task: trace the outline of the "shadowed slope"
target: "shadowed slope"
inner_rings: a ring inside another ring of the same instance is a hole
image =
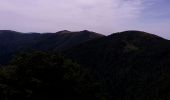
[[[0,32],[0,63],[4,63],[9,60],[12,55],[17,53],[31,50],[50,51],[62,50],[79,44],[93,39],[102,37],[104,36],[93,32],[87,31],[76,32],[62,31],[55,33],[46,33],[42,34],[38,33],[25,33],[25,34],[18,32],[7,30],[3,30],[1,31]]]
[[[170,98],[168,90],[170,88],[169,83],[170,85],[170,62],[169,64],[170,58],[170,43],[169,41],[155,35],[150,34],[145,32],[135,31],[124,31],[126,32],[116,33],[106,37],[101,38],[97,40],[93,40],[66,51],[66,56],[83,65],[91,69],[91,72],[96,75],[99,79],[103,81],[113,97],[113,99],[120,100],[157,100]]]

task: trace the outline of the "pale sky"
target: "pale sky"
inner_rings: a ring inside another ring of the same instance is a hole
[[[143,31],[150,32],[163,37],[170,39],[170,0],[0,0],[0,30],[13,30],[21,32],[55,32],[63,30],[77,31],[86,30],[94,31],[103,34],[108,35],[112,33],[117,32],[128,30],[138,30]]]

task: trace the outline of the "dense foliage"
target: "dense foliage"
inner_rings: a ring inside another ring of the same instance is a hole
[[[1,67],[0,72],[0,100],[49,100],[53,99],[68,100],[72,99],[75,100],[86,100],[90,99],[95,100],[104,100],[105,98],[102,88],[100,83],[96,81],[90,76],[86,72],[83,68],[76,64],[71,62],[70,60],[67,60],[60,56],[52,55],[40,52],[35,52],[33,53],[23,54],[19,56],[14,59],[13,60],[11,65],[5,67]]]
[[[23,33],[7,30],[0,30],[0,64],[7,64],[12,58],[12,56],[16,54],[21,52],[33,50],[46,51],[51,51],[49,52],[62,50],[68,48],[69,48],[78,44],[83,43],[90,40],[102,37],[104,36],[93,32],[87,31],[74,32],[66,31],[62,31],[54,33],[46,33],[42,34],[38,33]]]
[[[98,100],[102,99],[111,100],[169,100],[170,98],[170,41],[149,33],[137,31],[128,31],[117,33],[107,36],[99,36],[95,34],[92,37],[98,37],[86,42],[79,43],[79,45],[70,45],[78,42],[79,41],[83,40],[83,37],[91,37],[90,33],[87,31],[83,31],[79,33],[79,35],[70,36],[70,32],[66,31],[62,31],[57,34],[64,36],[56,39],[55,37],[49,38],[49,34],[44,34],[45,40],[42,41],[33,46],[29,46],[29,44],[26,44],[27,48],[23,49],[17,49],[21,52],[26,50],[27,51],[31,48],[36,48],[36,50],[44,51],[44,50],[49,52],[54,51],[61,54],[79,64],[76,64],[62,57],[54,55],[50,55],[45,53],[41,53],[25,54],[19,56],[13,60],[12,64],[0,68],[0,99],[5,100],[22,99],[26,100],[39,99],[57,99],[62,98],[62,100],[72,99],[79,100]],[[13,51],[13,49],[3,49],[4,45],[6,47],[15,46],[12,48],[18,48],[19,43],[18,46],[5,44],[6,42],[2,42],[0,45],[0,58],[9,58],[10,54],[6,54],[6,51],[11,50]],[[57,48],[55,44],[59,42],[54,41],[64,40],[59,43],[61,47],[68,46],[73,46],[64,50],[59,49],[57,45]],[[2,61],[6,61],[6,59],[0,59]],[[31,42],[35,41],[27,39]],[[7,42],[12,43],[8,41]]]
[[[80,45],[74,48],[67,50],[64,54],[68,57],[82,65],[83,65],[87,68],[91,69],[92,74],[96,75],[99,79],[104,81],[105,85],[110,92],[113,99],[118,100],[166,100],[170,99],[170,69],[170,43],[169,41],[157,36],[143,32],[135,31],[125,31],[127,32],[118,33],[99,39],[90,41],[86,43]]]

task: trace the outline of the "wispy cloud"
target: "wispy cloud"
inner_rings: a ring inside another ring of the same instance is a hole
[[[159,0],[11,0],[1,0],[0,3],[0,12],[1,16],[0,19],[1,21],[0,25],[0,29],[9,29],[7,28],[15,29],[21,31],[36,31],[40,32],[49,31],[57,31],[65,29],[72,30],[81,30],[86,29],[102,33],[109,34],[116,31],[121,31],[129,28],[127,27],[129,26],[133,27],[133,24],[135,21],[140,19],[147,7],[148,7],[154,4],[154,3]]]

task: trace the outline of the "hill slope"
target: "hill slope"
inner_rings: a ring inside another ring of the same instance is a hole
[[[107,36],[102,36],[102,35],[87,31],[76,32],[62,31],[52,34],[49,33],[43,34],[36,33],[24,34],[12,31],[0,31],[0,53],[1,62],[7,61],[11,55],[15,54],[18,52],[31,50],[31,49],[43,51],[56,51],[54,52],[62,51],[63,55],[82,65],[87,68],[92,76],[95,75],[98,79],[104,83],[107,90],[112,99],[110,100],[168,100],[170,97],[169,93],[170,87],[170,41],[149,33],[138,31],[128,31],[117,33]]]
[[[112,95],[112,98],[116,100],[166,100],[170,97],[169,93],[170,87],[170,59],[170,42],[162,38],[145,32],[135,31],[124,31],[126,32],[116,33],[109,36],[94,40],[88,42],[80,45],[65,52],[66,56],[72,59],[80,64],[85,66],[90,69],[92,74],[95,74],[98,78],[104,82],[110,92],[110,95]]]
[[[18,53],[16,52],[21,52],[31,50],[50,51],[62,50],[76,45],[90,40],[98,38],[103,37],[103,35],[88,31],[85,30],[85,31],[76,32],[62,31],[55,33],[46,33],[42,34],[38,33],[25,33],[25,34],[18,32],[7,30],[1,30],[0,33],[0,64],[2,63],[6,63],[6,61],[8,61],[12,55]]]

